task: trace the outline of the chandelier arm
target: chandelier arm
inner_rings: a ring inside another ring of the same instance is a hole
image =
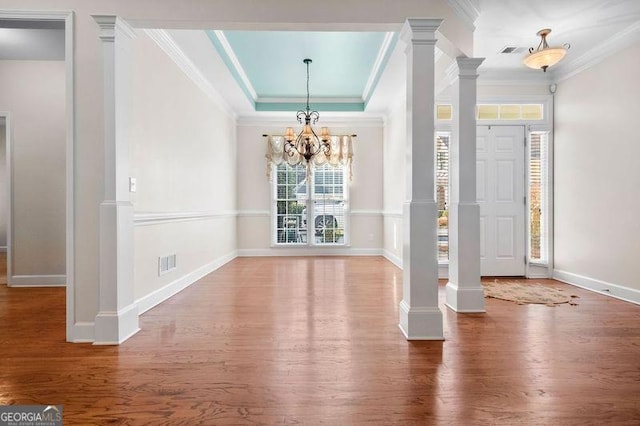
[[[304,126],[300,132],[295,138],[287,139],[284,146],[284,151],[291,157],[297,154],[303,157],[309,166],[312,157],[322,152],[326,155],[330,155],[331,151],[331,146],[329,140],[329,135],[327,129],[323,128],[322,135],[322,139],[318,136],[312,126],[318,122],[319,118],[319,112],[310,110],[310,77],[309,64],[313,61],[307,58],[302,61],[306,64],[307,79],[306,84],[307,93],[306,94],[306,110],[299,110],[296,114],[297,121]],[[293,136],[292,129],[287,129],[287,135]]]
[[[319,115],[318,111],[311,111],[309,115],[310,119],[311,119],[313,124],[316,124],[319,119]]]

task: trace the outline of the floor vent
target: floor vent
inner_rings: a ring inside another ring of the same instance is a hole
[[[163,256],[158,258],[158,270],[159,276],[163,275],[175,269],[176,269],[176,254],[171,254],[173,255]]]

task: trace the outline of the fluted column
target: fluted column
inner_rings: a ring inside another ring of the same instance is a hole
[[[478,68],[485,58],[470,58],[458,57],[457,61],[458,69],[458,78],[453,84],[453,106],[454,124],[453,135],[450,147],[450,162],[451,194],[449,212],[449,281],[446,287],[446,303],[449,308],[457,312],[467,313],[476,312],[485,312],[484,301],[484,294],[480,279],[480,225],[479,206],[476,201],[476,120],[475,116]]]
[[[99,311],[95,319],[95,344],[119,344],[138,331],[138,309],[134,302],[133,235],[133,207],[130,201],[128,184],[129,174],[128,132],[130,64],[129,53],[129,42],[135,35],[134,31],[126,22],[115,16],[93,16],[100,29],[100,37],[103,49],[104,85],[104,197],[100,207],[100,260]]]
[[[403,207],[403,299],[399,305],[400,328],[408,340],[443,340],[443,324],[442,313],[438,307],[437,219],[437,207],[434,195],[434,99],[435,95],[434,76],[436,32],[442,21],[441,19],[407,19],[401,36],[406,44],[407,72],[407,168],[406,192],[407,198]]]

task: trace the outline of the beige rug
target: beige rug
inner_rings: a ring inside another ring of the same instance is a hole
[[[560,304],[567,303],[571,305],[578,305],[575,300],[579,296],[565,293],[565,291],[553,288],[536,283],[524,283],[509,281],[497,281],[493,282],[482,282],[485,292],[485,297],[490,297],[515,302],[519,304],[544,304],[548,306],[553,306]]]

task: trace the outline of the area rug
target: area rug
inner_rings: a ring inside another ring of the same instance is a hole
[[[553,288],[536,283],[522,283],[510,281],[496,281],[492,282],[482,282],[485,292],[485,297],[490,297],[515,302],[519,304],[544,304],[548,306],[553,306],[560,304],[567,303],[571,305],[578,305],[575,300],[579,296],[565,293],[565,291]]]

